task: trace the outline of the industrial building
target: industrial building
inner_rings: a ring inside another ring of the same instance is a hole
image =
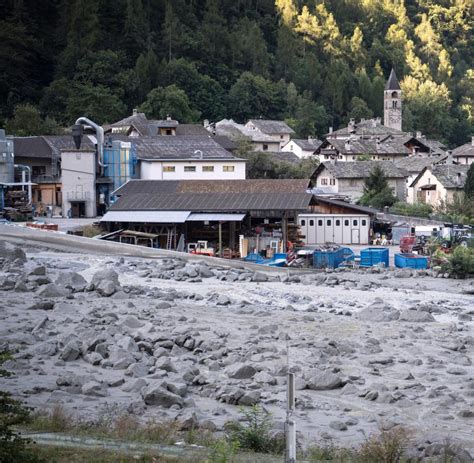
[[[338,201],[317,197],[308,192],[311,185],[308,180],[242,180],[220,181],[155,181],[131,180],[114,193],[118,198],[100,221],[108,227],[110,239],[129,239],[131,243],[143,239],[145,244],[168,249],[189,250],[195,245],[204,242],[209,254],[242,257],[251,251],[261,251],[269,248],[277,252],[286,252],[292,245],[313,245],[330,241],[342,244],[367,243],[373,210]],[[321,228],[317,225],[323,218],[325,226]],[[330,234],[328,220],[334,223]],[[314,230],[310,223],[316,219]]]

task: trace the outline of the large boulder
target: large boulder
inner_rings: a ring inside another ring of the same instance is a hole
[[[116,286],[120,286],[118,275],[113,269],[106,269],[95,272],[91,280],[91,284],[97,289],[102,282],[111,282]]]
[[[0,258],[10,261],[18,260],[22,262],[26,262],[26,255],[24,251],[19,247],[5,241],[0,241]]]
[[[396,309],[389,305],[383,302],[375,302],[359,312],[357,316],[360,320],[364,321],[377,322],[387,322],[391,321],[398,320],[400,316],[400,312]]]
[[[235,379],[248,379],[253,377],[257,372],[255,368],[251,365],[240,363],[236,363],[227,369],[228,377]]]
[[[142,390],[141,394],[144,401],[147,405],[157,405],[165,408],[169,408],[177,404],[179,407],[183,407],[184,402],[182,397],[167,390],[160,384],[151,384]]]
[[[88,284],[84,277],[76,272],[68,271],[62,271],[58,276],[55,282],[56,285],[70,289],[75,292],[79,292],[84,291]]]
[[[429,312],[418,310],[406,310],[408,311],[403,311],[400,315],[399,321],[414,322],[414,323],[431,322],[435,322],[435,318]]]
[[[72,361],[78,359],[82,353],[80,344],[78,340],[73,338],[65,345],[60,355],[60,358],[65,361]]]
[[[44,286],[38,291],[38,295],[45,298],[49,298],[64,297],[66,296],[70,293],[67,289],[60,287],[53,283],[51,283]]]
[[[307,381],[307,388],[311,390],[330,390],[334,389],[341,388],[345,383],[340,376],[334,373],[330,372],[324,372],[311,377]]]

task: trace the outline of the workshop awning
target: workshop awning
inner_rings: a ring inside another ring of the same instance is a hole
[[[246,214],[217,213],[191,213],[185,221],[193,221],[224,222],[238,222],[242,221]]]
[[[118,222],[141,223],[167,223],[171,224],[180,223],[184,223],[191,213],[190,211],[109,211],[102,217],[101,222]]]

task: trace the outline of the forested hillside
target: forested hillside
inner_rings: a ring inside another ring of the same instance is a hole
[[[382,116],[383,86],[392,66],[397,72],[404,95],[404,130],[416,129],[454,145],[464,143],[474,128],[474,1],[467,0],[223,0],[7,0],[0,24],[0,116],[10,129],[19,133],[57,130],[57,125],[66,126],[83,114],[101,123],[112,122],[130,114],[133,107],[140,107],[151,117],[162,117],[169,112],[182,122],[231,118],[241,122],[250,117],[286,119],[300,136],[321,135],[331,126],[338,128],[350,118]],[[24,104],[31,104],[39,110],[42,120],[30,106]],[[26,130],[24,120],[31,121]]]

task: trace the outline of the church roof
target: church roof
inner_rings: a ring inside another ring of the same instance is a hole
[[[385,86],[385,90],[400,90],[400,86],[396,75],[394,70],[392,67],[389,78]]]

